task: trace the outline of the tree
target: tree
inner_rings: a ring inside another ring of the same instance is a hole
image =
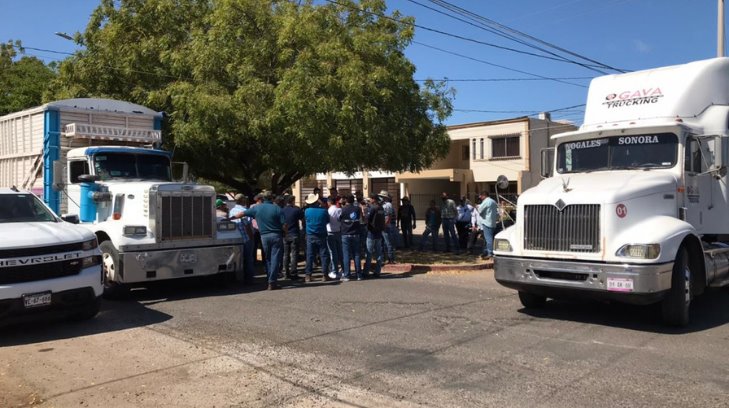
[[[39,58],[25,56],[18,58],[19,54],[24,54],[21,42],[9,40],[5,43],[0,43],[0,116],[40,105],[42,101],[43,93],[55,76],[54,65],[46,66]]]
[[[448,153],[449,141],[443,121],[451,112],[452,91],[440,83],[427,82],[421,87],[412,79],[416,68],[402,53],[413,37],[413,26],[395,21],[403,18],[396,12],[389,19],[384,0],[337,0],[320,6],[308,1],[221,0],[213,3],[205,0],[104,0],[94,13],[85,32],[75,38],[87,48],[63,64],[53,92],[61,97],[104,96],[128,100],[169,112],[168,135],[173,136],[176,152],[189,162],[196,175],[221,182],[246,193],[265,187],[278,192],[305,175],[332,170],[350,172],[367,169],[419,171]]]

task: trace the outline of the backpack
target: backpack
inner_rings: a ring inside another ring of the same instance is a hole
[[[385,229],[385,216],[384,211],[382,207],[376,206],[378,207],[374,207],[369,211],[374,211],[374,215],[369,218],[368,227],[368,231],[375,233],[382,233]]]

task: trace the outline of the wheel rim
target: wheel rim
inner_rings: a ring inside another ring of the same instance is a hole
[[[113,257],[108,253],[102,253],[102,259],[104,271],[104,281],[107,286],[109,282],[111,282],[115,272]]]

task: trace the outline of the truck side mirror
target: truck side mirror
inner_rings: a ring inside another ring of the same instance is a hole
[[[68,222],[74,224],[79,224],[80,220],[79,215],[75,214],[66,214],[61,216],[62,221]]]
[[[78,177],[78,180],[83,183],[89,183],[96,182],[100,180],[100,176],[96,175],[83,174]]]
[[[65,167],[64,163],[58,160],[54,160],[52,164],[53,168],[53,178],[51,187],[55,191],[63,191],[65,187],[64,179]]]
[[[541,166],[540,173],[543,178],[548,178],[552,176],[553,172],[554,148],[546,148],[541,150]]]

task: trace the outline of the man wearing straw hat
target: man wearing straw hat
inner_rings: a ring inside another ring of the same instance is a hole
[[[385,254],[387,259],[387,263],[391,264],[395,263],[395,249],[397,242],[396,214],[391,202],[391,197],[388,191],[382,189],[378,195],[382,203],[382,208],[385,213],[385,223],[386,227],[383,236],[383,240],[385,247]]]
[[[305,201],[308,207],[304,212],[305,223],[306,227],[306,253],[305,282],[311,282],[311,275],[317,252],[320,256],[323,276],[324,281],[329,280],[327,274],[329,270],[329,253],[327,245],[327,225],[330,219],[327,210],[321,207],[321,202],[317,194],[312,193],[308,195]]]

